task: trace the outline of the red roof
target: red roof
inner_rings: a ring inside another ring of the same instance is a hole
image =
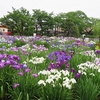
[[[1,28],[7,28],[7,26],[5,25],[0,25]]]

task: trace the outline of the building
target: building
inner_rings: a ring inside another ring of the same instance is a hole
[[[8,31],[8,27],[5,25],[0,24],[0,33],[2,34],[6,34]]]

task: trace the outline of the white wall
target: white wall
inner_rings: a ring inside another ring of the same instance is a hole
[[[0,27],[0,31],[3,32],[8,32],[8,28],[6,28]]]

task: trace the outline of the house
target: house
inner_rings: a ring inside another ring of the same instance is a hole
[[[4,33],[8,32],[8,27],[5,25],[0,25],[0,32],[4,32]]]
[[[0,24],[0,33],[5,34],[8,32],[8,27],[5,25]]]

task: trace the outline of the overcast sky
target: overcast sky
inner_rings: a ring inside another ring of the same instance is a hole
[[[0,18],[3,17],[3,16],[8,14],[8,11],[12,12],[12,7],[14,7],[16,9],[21,9],[19,8],[23,7],[32,13],[32,9],[38,9],[43,10],[49,13],[52,12],[54,12],[54,14],[58,14],[62,12],[65,13],[72,11],[75,11],[80,10],[84,12],[88,17],[100,18],[100,0],[1,0],[0,3]]]

